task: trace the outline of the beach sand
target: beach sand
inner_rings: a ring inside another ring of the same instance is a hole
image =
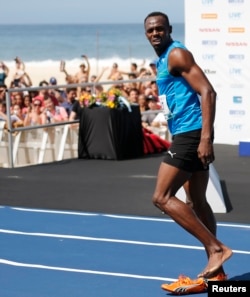
[[[26,63],[25,66],[25,71],[29,76],[32,82],[32,86],[35,87],[39,86],[39,83],[44,80],[49,81],[51,77],[55,77],[58,85],[62,85],[66,84],[65,78],[65,74],[64,73],[60,71],[60,62],[58,62],[58,65],[54,62],[50,64],[40,63]],[[15,72],[15,68],[13,64],[13,67],[9,67],[9,74],[5,82],[6,82],[7,86],[10,86],[10,84]],[[79,66],[78,68],[77,65],[67,65],[66,71],[67,69],[68,74],[72,75],[76,74],[79,70]],[[94,75],[95,71],[91,70],[90,75]],[[105,76],[102,77],[105,79]]]
[[[45,80],[49,82],[51,77],[56,77],[58,85],[65,85],[66,83],[65,78],[65,74],[62,72],[60,72],[60,61],[52,61],[50,62],[46,61],[46,63],[42,62],[41,63],[35,62],[36,63],[31,62],[25,63],[25,71],[29,76],[32,82],[32,86],[35,87],[39,86],[39,82]],[[104,73],[100,81],[109,81],[107,78],[111,70],[112,64],[108,65],[104,63],[99,63],[97,66],[95,61],[90,63],[90,75],[99,75],[103,68],[107,68]],[[80,69],[79,67],[80,65],[79,61],[72,62],[66,63],[66,67],[67,73],[71,75],[75,75]],[[8,65],[9,69],[9,74],[5,81],[6,85],[9,87],[14,75],[15,71],[15,64],[10,63],[12,65]],[[119,62],[119,69],[123,71],[130,72],[130,63],[125,60],[123,62]],[[128,79],[126,75],[124,75],[124,79]]]

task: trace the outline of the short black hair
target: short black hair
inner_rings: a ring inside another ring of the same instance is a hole
[[[6,84],[1,82],[0,85],[1,88],[3,88],[7,89],[7,85]]]
[[[165,17],[166,23],[169,27],[170,25],[168,16],[164,13],[159,11],[155,11],[150,13],[149,13],[144,20],[144,24],[145,24],[148,18],[151,17],[158,16],[162,16],[164,19]]]
[[[132,62],[131,65],[132,67],[133,65],[136,69],[138,67],[137,63]]]
[[[39,82],[39,87],[44,86],[44,85],[48,86],[50,84],[45,80],[43,80]]]
[[[67,94],[71,92],[72,91],[76,92],[77,90],[77,88],[73,87],[69,88],[67,88],[66,91]]]

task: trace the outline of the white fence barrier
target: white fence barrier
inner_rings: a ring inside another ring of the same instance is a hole
[[[12,154],[14,167],[21,166],[25,166],[46,163],[56,161],[60,161],[64,159],[77,158],[78,154],[78,132],[79,128],[77,126],[71,127],[71,125],[66,123],[67,124],[63,125],[45,128],[38,128],[36,129],[19,131],[12,134],[13,147]],[[10,167],[9,152],[10,146],[9,148],[8,134],[6,130],[4,130],[4,122],[0,122],[0,167]]]

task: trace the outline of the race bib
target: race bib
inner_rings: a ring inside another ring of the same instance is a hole
[[[168,120],[173,117],[173,115],[169,109],[167,102],[167,99],[165,93],[164,95],[161,95],[160,94],[159,99],[161,106],[162,109],[166,120]]]

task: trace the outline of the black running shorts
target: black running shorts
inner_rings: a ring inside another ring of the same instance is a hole
[[[199,158],[197,152],[200,141],[201,133],[201,129],[196,130],[176,135],[173,136],[172,143],[168,150],[168,151],[163,161],[168,164],[188,172],[205,171],[209,169],[208,165],[205,169],[203,164]]]

